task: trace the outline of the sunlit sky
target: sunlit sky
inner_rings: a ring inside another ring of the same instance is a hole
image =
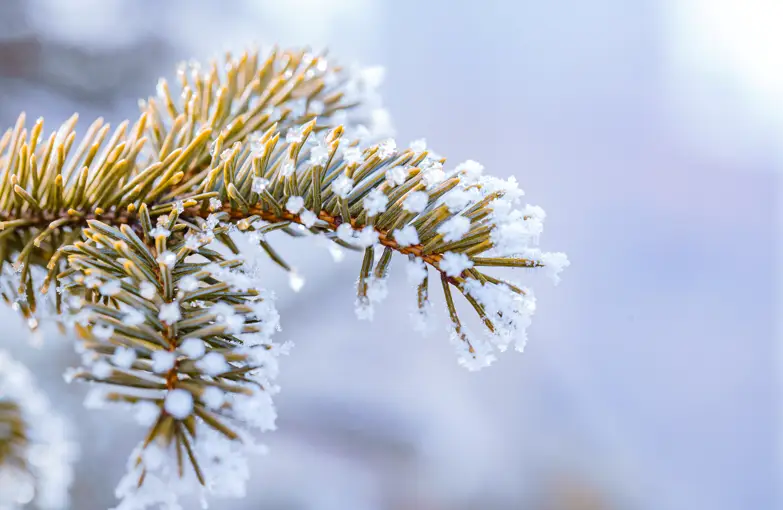
[[[754,150],[761,144],[770,143],[782,148],[781,135],[775,140],[763,136],[783,130],[783,61],[780,56],[783,49],[783,3],[779,0],[670,0],[665,25],[669,45],[667,59],[673,73],[674,86],[680,95],[686,89],[691,93],[680,97],[689,104],[683,109],[690,114],[691,128],[709,137],[730,138],[736,143],[741,136],[736,128],[741,125],[746,139],[740,141]],[[714,143],[716,139],[712,138],[705,143]],[[778,155],[783,159],[783,147]],[[769,125],[779,128],[766,130]],[[731,122],[732,126],[720,125]]]

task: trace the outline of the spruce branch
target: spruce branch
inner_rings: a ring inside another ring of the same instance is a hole
[[[307,50],[273,50],[264,58],[257,50],[211,63],[206,73],[194,62],[179,65],[178,74],[180,92],[173,97],[165,79],[158,84],[158,96],[142,102],[142,114],[132,127],[126,120],[109,136],[111,128],[100,119],[93,122],[75,148],[77,114],[45,138],[42,118],[27,130],[25,113],[20,115],[15,126],[5,132],[0,141],[0,267],[11,262],[15,285],[1,289],[4,300],[19,309],[33,329],[38,325],[34,277],[35,267],[47,270],[40,283],[45,291],[62,265],[56,250],[77,240],[88,219],[97,219],[115,225],[138,222],[137,208],[182,196],[199,186],[211,166],[225,153],[223,147],[252,139],[255,133],[273,126],[299,126],[316,118],[321,120],[313,129],[322,130],[342,121],[348,129],[371,139],[371,128],[383,129],[377,118],[385,118],[375,91],[378,72],[372,69],[353,73],[328,63],[324,55],[316,55]],[[61,308],[57,296],[50,314],[56,317]]]
[[[274,125],[250,144],[236,144],[208,171],[200,186],[191,194],[179,198],[195,205],[182,206],[182,218],[191,218],[207,227],[234,224],[239,231],[249,232],[285,271],[291,266],[270,246],[264,235],[275,228],[294,233],[292,225],[365,252],[357,287],[357,315],[371,320],[375,304],[386,296],[386,276],[394,253],[407,255],[415,283],[421,283],[429,268],[441,274],[454,337],[464,365],[478,369],[494,360],[493,349],[504,350],[512,338],[524,343],[524,330],[536,304],[528,291],[485,274],[480,268],[497,266],[548,269],[554,278],[569,263],[563,254],[544,253],[534,247],[545,214],[537,207],[514,208],[522,193],[513,179],[506,181],[482,175],[483,168],[473,161],[461,165],[448,175],[443,169],[444,160],[424,150],[398,150],[391,139],[364,149],[356,141],[346,140],[341,126],[319,134],[314,132],[315,120],[283,132]],[[478,337],[472,339],[460,321],[450,292],[452,288],[463,294],[479,316],[489,335],[491,344]],[[169,202],[152,207],[152,213],[167,213],[183,202]],[[236,246],[223,235],[217,238],[234,251]],[[427,299],[419,299],[420,311],[427,312]],[[383,249],[376,264],[376,247]]]
[[[483,166],[471,160],[446,169],[445,160],[418,141],[405,149],[380,136],[386,120],[373,93],[379,72],[348,72],[309,51],[272,51],[265,57],[254,51],[212,63],[205,71],[195,62],[179,67],[176,88],[161,80],[156,96],[141,102],[142,113],[134,123],[122,122],[114,131],[99,118],[76,143],[76,115],[45,138],[41,119],[28,130],[24,114],[0,139],[0,294],[36,328],[40,317],[49,317],[77,332],[84,365],[67,376],[94,385],[87,404],[129,406],[148,431],[129,461],[129,471],[118,487],[121,510],[176,503],[177,494],[191,493],[194,482],[205,493],[241,497],[247,475],[244,453],[253,445],[251,429],[273,429],[277,357],[288,349],[269,341],[279,322],[272,300],[234,241],[244,235],[290,275],[292,288],[299,290],[304,281],[272,244],[272,233],[279,231],[294,237],[315,236],[363,253],[357,284],[356,312],[359,319],[372,319],[386,292],[394,258],[404,261],[408,280],[416,286],[413,317],[420,330],[431,323],[431,283],[439,280],[450,322],[449,333],[462,365],[474,370],[488,365],[512,343],[521,351],[536,303],[531,290],[489,273],[504,268],[547,271],[555,280],[569,261],[563,253],[544,253],[537,247],[545,216],[542,208],[521,204],[522,192],[514,178],[504,180],[485,175]],[[473,308],[482,334],[474,334],[458,308]]]
[[[145,220],[138,235],[128,224],[116,228],[94,219],[83,232],[85,240],[66,249],[69,268],[64,289],[70,316],[80,338],[85,367],[69,372],[69,379],[85,380],[97,386],[88,399],[92,407],[110,403],[134,407],[138,421],[149,429],[130,461],[129,471],[117,490],[123,501],[119,508],[133,508],[165,503],[176,492],[184,494],[191,490],[189,478],[194,477],[205,491],[225,491],[227,476],[233,476],[223,468],[242,462],[240,445],[252,446],[251,429],[273,430],[275,417],[271,397],[276,391],[277,357],[288,349],[268,341],[278,327],[278,317],[269,294],[259,290],[259,282],[242,270],[242,261],[228,259],[205,246],[220,229],[205,234],[199,230],[182,228],[175,210],[154,228]],[[145,205],[141,206],[140,217],[148,218]]]
[[[235,58],[228,52],[222,61],[212,61],[206,70],[196,61],[179,64],[177,71],[176,90],[172,90],[164,78],[158,82],[157,95],[139,103],[150,120],[147,131],[153,153],[159,161],[163,161],[178,149],[188,146],[200,136],[209,141],[192,147],[182,170],[184,174],[180,182],[165,194],[166,198],[175,198],[201,184],[210,166],[235,142],[247,141],[256,133],[266,131],[275,123],[282,128],[298,127],[314,119],[315,132],[342,124],[363,138],[388,135],[388,122],[375,89],[378,85],[380,72],[376,67],[352,72],[329,62],[325,54],[316,54],[307,49],[281,51],[274,47],[266,57],[256,51],[246,52]]]

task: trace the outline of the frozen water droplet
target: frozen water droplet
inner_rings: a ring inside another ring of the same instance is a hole
[[[257,193],[261,193],[269,184],[269,180],[262,177],[254,177],[253,179],[251,188],[253,192]]]
[[[305,279],[300,275],[293,270],[289,275],[289,284],[294,292],[299,292],[303,287],[305,283]]]

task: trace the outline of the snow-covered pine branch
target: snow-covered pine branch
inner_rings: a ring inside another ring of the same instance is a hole
[[[428,295],[427,267],[437,272],[443,287],[461,363],[474,370],[492,362],[496,350],[503,351],[512,340],[521,350],[535,303],[530,291],[485,274],[485,268],[495,266],[542,268],[557,281],[559,273],[569,262],[563,253],[542,253],[537,247],[545,213],[539,207],[519,205],[523,194],[514,179],[503,180],[483,175],[483,166],[470,160],[449,171],[444,170],[444,159],[425,150],[398,149],[392,139],[365,147],[361,141],[346,139],[341,127],[315,134],[315,120],[284,132],[274,126],[247,144],[237,143],[222,152],[191,197],[180,197],[180,201],[152,207],[152,213],[167,213],[181,205],[183,217],[212,226],[227,224],[251,235],[285,271],[292,269],[263,236],[276,229],[292,232],[294,226],[328,238],[344,246],[365,251],[359,276],[357,306],[359,318],[372,318],[376,304],[384,298],[388,268],[394,254],[405,255],[411,267],[408,273],[420,287],[418,296]],[[460,319],[450,294],[452,288],[464,295],[480,317],[489,336],[471,335]],[[429,309],[427,298],[419,301],[420,314]],[[229,237],[220,237],[230,248],[235,249]],[[376,265],[376,250],[383,251]]]
[[[531,290],[492,275],[493,267],[523,268],[547,272],[557,281],[568,260],[564,254],[543,252],[537,247],[545,216],[542,208],[522,203],[523,193],[514,178],[503,180],[485,174],[482,165],[471,160],[451,167],[420,140],[405,149],[386,136],[390,123],[374,91],[383,75],[378,70],[346,71],[310,51],[273,51],[263,57],[254,52],[227,58],[205,69],[192,62],[179,68],[176,91],[161,80],[157,96],[142,102],[142,115],[132,124],[124,122],[111,134],[100,119],[91,125],[76,147],[75,115],[45,139],[42,119],[27,130],[24,115],[0,139],[0,263],[4,264],[0,294],[36,328],[40,312],[77,331],[84,365],[67,375],[95,385],[87,404],[127,406],[148,429],[129,462],[129,472],[119,485],[120,509],[129,510],[163,504],[176,508],[178,495],[202,486],[205,495],[242,496],[249,475],[244,454],[256,447],[250,431],[272,429],[275,415],[270,396],[276,392],[277,357],[288,350],[269,341],[279,322],[270,295],[247,266],[230,234],[243,234],[289,274],[295,291],[304,283],[266,236],[275,230],[297,237],[312,234],[363,254],[357,285],[356,314],[368,320],[381,310],[393,257],[404,258],[418,325],[428,323],[433,287],[440,287],[450,320],[450,336],[462,364],[473,371],[488,365],[511,344],[521,351],[536,303]],[[473,333],[458,311],[459,296],[476,312],[481,333]]]
[[[276,393],[277,357],[289,348],[269,341],[279,323],[272,296],[261,288],[258,280],[242,271],[242,261],[227,259],[207,246],[218,232],[184,228],[175,210],[153,229],[142,205],[142,230],[139,236],[127,225],[116,228],[92,219],[83,233],[86,240],[66,249],[70,269],[63,290],[69,318],[82,340],[79,348],[85,366],[69,372],[68,378],[84,380],[97,385],[86,401],[92,408],[110,403],[127,407],[148,431],[129,461],[129,471],[116,490],[122,500],[118,509],[143,508],[157,504],[175,504],[178,495],[191,494],[200,489],[221,496],[241,497],[249,474],[245,454],[256,448],[251,430],[274,430],[276,416],[271,397]]]
[[[113,131],[101,118],[93,122],[80,139],[75,132],[78,115],[74,115],[46,137],[42,117],[28,128],[25,113],[0,138],[0,271],[8,263],[15,274],[4,279],[14,287],[0,286],[0,295],[26,316],[30,328],[38,327],[34,274],[36,266],[49,272],[42,288],[47,289],[62,266],[57,250],[78,240],[87,220],[94,218],[116,225],[134,221],[139,207],[184,195],[200,185],[221,146],[239,141],[247,142],[253,133],[277,125],[281,128],[301,126],[319,116],[318,130],[340,124],[361,138],[370,139],[389,133],[390,123],[376,90],[383,77],[382,68],[346,68],[308,50],[270,50],[264,53],[254,50],[235,57],[229,54],[203,68],[194,62],[180,64],[177,73],[179,83],[174,98],[165,79],[158,82],[157,96],[140,102],[142,113],[134,123],[124,121]]]

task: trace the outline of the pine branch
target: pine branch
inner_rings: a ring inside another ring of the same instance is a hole
[[[205,73],[198,62],[182,63],[177,70],[177,91],[171,91],[165,78],[158,82],[157,98],[150,98],[141,105],[151,121],[146,131],[158,161],[163,161],[179,148],[185,147],[201,135],[208,137],[210,143],[196,145],[189,155],[183,169],[184,174],[179,184],[165,194],[167,199],[175,198],[200,185],[207,173],[210,163],[214,164],[223,151],[234,143],[247,141],[256,133],[265,131],[276,123],[280,128],[297,127],[316,119],[315,132],[342,124],[364,137],[383,135],[375,131],[385,129],[372,117],[383,116],[383,110],[367,108],[379,102],[374,92],[377,71],[373,69],[353,74],[338,66],[331,66],[325,55],[317,55],[306,49],[282,51],[274,48],[265,59],[256,51],[242,54],[238,59],[227,54],[222,62],[213,61]]]
[[[252,277],[242,272],[242,261],[228,259],[205,246],[220,229],[207,233],[182,228],[175,210],[154,228],[145,220],[140,235],[127,225],[116,228],[92,219],[83,233],[86,240],[66,249],[69,270],[63,292],[81,342],[85,368],[71,372],[68,376],[98,385],[90,404],[116,403],[135,406],[138,420],[150,428],[132,459],[129,472],[119,489],[128,504],[149,504],[160,495],[159,484],[164,483],[176,491],[180,480],[193,475],[204,487],[212,487],[226,474],[221,465],[235,463],[237,452],[229,443],[250,441],[250,429],[268,430],[274,428],[274,410],[270,396],[275,393],[276,358],[286,348],[269,343],[269,336],[278,328],[278,317],[270,298]],[[223,454],[215,452],[216,444],[225,444]],[[148,219],[146,206],[141,206],[140,217]]]
[[[371,123],[373,114],[361,101],[369,98],[373,104],[374,83],[361,73],[356,77],[339,67],[330,67],[324,56],[316,56],[306,51],[273,51],[262,61],[258,51],[212,63],[208,73],[202,73],[197,63],[182,64],[178,72],[181,92],[175,101],[164,79],[158,86],[159,97],[144,102],[142,115],[131,127],[124,121],[109,138],[110,126],[99,119],[92,124],[74,150],[76,114],[47,138],[43,137],[43,118],[26,130],[24,114],[20,115],[15,127],[6,131],[0,142],[0,268],[9,261],[18,275],[18,285],[1,292],[7,302],[15,303],[34,329],[38,325],[32,266],[47,268],[44,291],[61,265],[56,250],[77,240],[88,219],[97,219],[115,225],[138,222],[137,208],[182,195],[198,186],[211,165],[218,161],[224,145],[249,140],[256,131],[273,125],[298,126],[320,114],[322,125],[313,126],[320,131],[336,121],[346,122],[347,127],[367,133],[363,123]],[[60,313],[58,302],[52,314]]]
[[[277,356],[287,350],[269,341],[279,322],[276,310],[234,242],[238,235],[246,236],[291,276],[291,286],[298,291],[304,281],[273,246],[270,234],[279,231],[295,237],[313,235],[363,253],[357,284],[356,314],[370,320],[387,293],[387,282],[395,256],[402,255],[409,281],[416,285],[414,318],[419,327],[430,325],[430,274],[439,278],[460,363],[472,370],[488,365],[513,342],[521,351],[536,302],[530,290],[484,272],[489,267],[548,271],[554,279],[569,262],[563,253],[544,253],[537,247],[545,215],[539,207],[520,204],[523,193],[514,181],[485,176],[482,165],[469,160],[451,169],[420,140],[406,150],[378,137],[385,120],[373,93],[378,71],[350,74],[307,51],[272,51],[265,59],[253,52],[212,64],[205,72],[195,62],[179,68],[177,91],[161,80],[157,97],[142,102],[142,114],[135,123],[123,122],[113,133],[99,118],[75,146],[75,116],[45,139],[42,119],[27,130],[24,115],[0,139],[0,292],[35,328],[41,314],[77,331],[85,365],[68,376],[95,385],[88,405],[116,404],[131,407],[148,430],[129,463],[129,472],[118,488],[123,510],[175,502],[177,494],[190,492],[193,480],[207,492],[241,495],[236,472],[244,473],[244,454],[252,442],[251,429],[273,429]],[[472,334],[455,295],[476,312],[483,335]]]
[[[152,215],[182,208],[182,216],[210,228],[219,225],[235,225],[239,231],[250,232],[285,270],[291,266],[270,247],[264,235],[270,230],[294,225],[365,252],[358,285],[357,312],[361,318],[373,318],[374,304],[385,297],[385,279],[393,253],[407,255],[417,284],[426,276],[426,266],[437,271],[448,285],[462,293],[481,318],[495,347],[503,350],[514,336],[523,333],[536,304],[527,291],[482,273],[478,267],[498,266],[551,269],[553,277],[568,263],[564,255],[543,253],[533,247],[544,217],[539,207],[512,208],[522,195],[515,182],[486,177],[476,162],[466,162],[449,175],[443,171],[443,160],[423,150],[398,150],[391,140],[362,149],[355,141],[345,140],[340,127],[316,135],[313,120],[301,127],[282,132],[274,125],[252,144],[235,144],[207,172],[202,184],[189,196],[151,208]],[[461,324],[453,300],[446,299],[464,365],[477,369],[491,362],[493,346],[476,337],[471,341]],[[385,248],[376,265],[375,246]],[[231,239],[217,236],[233,250]],[[419,309],[428,309],[424,299]]]

